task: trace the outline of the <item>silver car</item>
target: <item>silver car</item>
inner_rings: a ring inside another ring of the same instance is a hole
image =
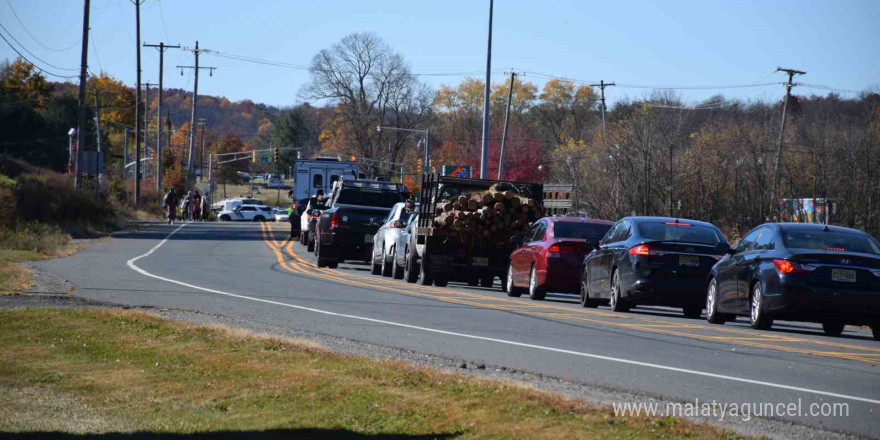
[[[371,273],[376,275],[381,274],[388,277],[392,276],[395,252],[397,251],[396,242],[407,222],[414,212],[414,211],[407,212],[404,202],[395,204],[392,208],[391,211],[373,238],[372,264]]]
[[[418,218],[418,214],[414,213],[409,219],[403,229],[398,236],[395,243],[393,257],[394,261],[392,271],[392,276],[396,279],[403,279],[407,262],[407,258],[409,258],[409,247],[411,242],[411,238],[414,233],[414,228],[417,227]]]

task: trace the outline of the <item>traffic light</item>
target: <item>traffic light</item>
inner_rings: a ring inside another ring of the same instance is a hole
[[[253,163],[257,163],[257,156],[256,151],[252,151],[252,161]]]
[[[279,148],[275,148],[273,151],[273,163],[277,163],[276,164],[280,162],[280,150]]]

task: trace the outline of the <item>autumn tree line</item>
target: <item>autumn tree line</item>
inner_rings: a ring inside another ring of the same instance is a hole
[[[538,85],[519,75],[514,81],[503,174],[503,179],[574,185],[574,210],[584,215],[613,220],[630,214],[665,215],[711,221],[726,230],[732,238],[763,221],[775,219],[777,202],[771,200],[781,120],[783,88],[779,86],[780,100],[775,102],[744,101],[717,96],[696,105],[688,105],[676,94],[664,89],[641,98],[616,100],[606,111],[607,129],[603,129],[597,89],[557,77]],[[372,160],[361,163],[366,174],[398,179],[400,163],[406,166],[405,182],[414,190],[418,190],[423,135],[414,132],[375,129],[380,126],[430,131],[431,166],[468,165],[479,170],[484,83],[472,77],[433,90],[412,70],[403,57],[373,33],[356,33],[315,54],[310,65],[311,78],[291,101],[312,102],[283,109],[237,102],[230,124],[205,130],[207,152],[225,152],[272,146],[299,146],[305,158],[324,153]],[[777,190],[779,198],[829,198],[838,202],[832,222],[858,228],[880,237],[880,94],[809,96],[796,87],[788,108]],[[18,60],[0,68],[0,154],[12,154],[54,169],[66,165],[66,130],[75,119],[76,97],[49,82]],[[510,77],[500,77],[491,87],[488,177],[496,178]],[[101,117],[133,122],[134,92],[112,77],[101,75],[88,81],[118,114],[103,113]],[[165,183],[182,185],[189,121],[173,117],[172,148],[168,150]],[[293,153],[283,155],[281,166],[241,163],[223,170],[222,178],[236,179],[235,170],[272,171],[292,164]],[[110,154],[118,154],[122,145],[117,133],[106,133]]]

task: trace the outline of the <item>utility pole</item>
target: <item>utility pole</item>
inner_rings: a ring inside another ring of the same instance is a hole
[[[149,90],[150,86],[155,86],[158,84],[148,82],[144,84],[145,99],[144,108],[144,120],[143,143],[143,156],[148,158],[149,148],[148,144],[149,136],[148,137],[149,130],[149,117],[150,95]],[[145,176],[149,174],[148,169],[144,171]]]
[[[485,180],[488,176],[488,149],[490,130],[490,118],[491,62],[492,32],[493,10],[493,0],[490,0],[488,35],[488,41],[485,85],[482,134],[481,152],[480,177]]]
[[[607,147],[605,137],[606,139],[606,107],[605,92],[605,88],[609,86],[613,86],[617,85],[613,82],[609,83],[605,83],[604,80],[600,80],[600,84],[590,84],[591,87],[600,87],[601,114],[602,118],[603,138],[603,147]]]
[[[784,85],[786,90],[785,99],[783,105],[782,119],[774,168],[774,176],[771,201],[771,213],[778,210],[778,188],[780,176],[780,164],[782,160],[783,145],[787,116],[787,108],[790,98],[793,85],[792,79],[796,75],[803,75],[807,72],[793,69],[788,69],[777,67],[776,72],[782,71],[788,75],[788,80]]]
[[[135,190],[133,198],[134,207],[138,205],[140,194],[141,168],[141,152],[140,148],[141,132],[141,117],[140,108],[142,103],[141,96],[141,54],[140,31],[140,5],[143,0],[133,0],[136,10],[136,36],[135,40],[136,48],[136,83],[135,128],[134,126],[135,136],[135,177],[134,186]]]
[[[201,127],[201,144],[199,156],[199,166],[200,182],[204,182],[204,157],[205,139],[206,119],[199,119],[198,123]]]
[[[505,148],[509,125],[509,120],[512,97],[515,82],[515,78],[517,75],[514,71],[510,71],[510,82],[507,100],[504,125],[501,146],[498,169],[498,180],[502,179],[503,166],[505,154]]]
[[[82,41],[81,61],[79,94],[78,99],[77,138],[77,144],[74,162],[74,189],[78,190],[81,184],[80,165],[81,152],[86,144],[86,133],[87,129],[86,120],[86,92],[88,61],[88,46],[89,26],[90,0],[84,0],[83,32]]]
[[[153,47],[158,48],[159,54],[159,75],[157,113],[157,121],[156,162],[156,179],[157,189],[161,194],[162,190],[162,136],[161,132],[162,124],[162,117],[163,87],[164,55],[165,49],[174,48],[180,48],[180,45],[165,45],[163,41],[157,45],[144,43],[144,47]]]
[[[187,182],[192,178],[194,166],[195,130],[195,126],[197,122],[197,109],[198,95],[199,73],[200,69],[205,69],[209,70],[209,76],[212,76],[215,67],[199,67],[199,56],[201,52],[198,41],[196,41],[195,49],[193,49],[195,60],[194,66],[176,66],[181,69],[188,68],[194,69],[194,84],[192,104],[192,110],[190,130],[190,136],[187,166]]]
[[[96,88],[94,94],[95,107],[96,141],[97,149],[98,153],[96,161],[96,165],[97,169],[95,174],[96,176],[96,194],[100,187],[101,179],[103,173],[103,159],[102,161],[103,150],[101,136],[100,122],[101,110],[100,104],[98,98],[98,93]]]

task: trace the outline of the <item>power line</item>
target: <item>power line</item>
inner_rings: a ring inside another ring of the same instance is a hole
[[[43,48],[51,51],[60,52],[66,51],[71,49],[77,46],[81,41],[81,39],[74,43],[70,46],[66,48],[60,49],[56,49],[49,47],[44,44],[31,33],[25,25],[13,7],[10,1],[6,0],[7,5],[12,12],[14,16],[21,26],[29,36]]]
[[[52,76],[61,78],[68,79],[76,78],[78,76],[72,75],[73,76],[68,76],[56,74],[46,70],[35,64],[26,57],[14,46],[10,43],[2,33],[0,33],[0,38],[2,38],[7,44],[11,48],[23,59],[36,69],[41,72]]]
[[[842,93],[859,94],[863,92],[861,91],[835,88],[827,86],[815,84],[797,82],[792,85],[809,88]]]
[[[94,53],[95,53],[96,60],[99,66],[99,70],[103,73],[103,69],[97,49],[95,39],[92,32],[90,27],[89,32],[89,33]]]
[[[263,65],[301,70],[315,72],[321,69],[314,69],[308,66],[290,63],[247,56],[227,53],[214,50],[202,50],[204,53],[227,59]],[[481,71],[464,71],[462,72],[419,73],[408,73],[399,75],[414,76],[463,76],[474,75],[484,73]]]
[[[26,52],[28,53],[36,59],[49,66],[56,69],[63,70],[72,71],[76,71],[80,69],[65,68],[53,65],[40,58],[35,54],[29,50],[14,37],[10,31],[9,32],[1,22],[0,24],[0,28],[2,28],[9,36],[16,43]]]

